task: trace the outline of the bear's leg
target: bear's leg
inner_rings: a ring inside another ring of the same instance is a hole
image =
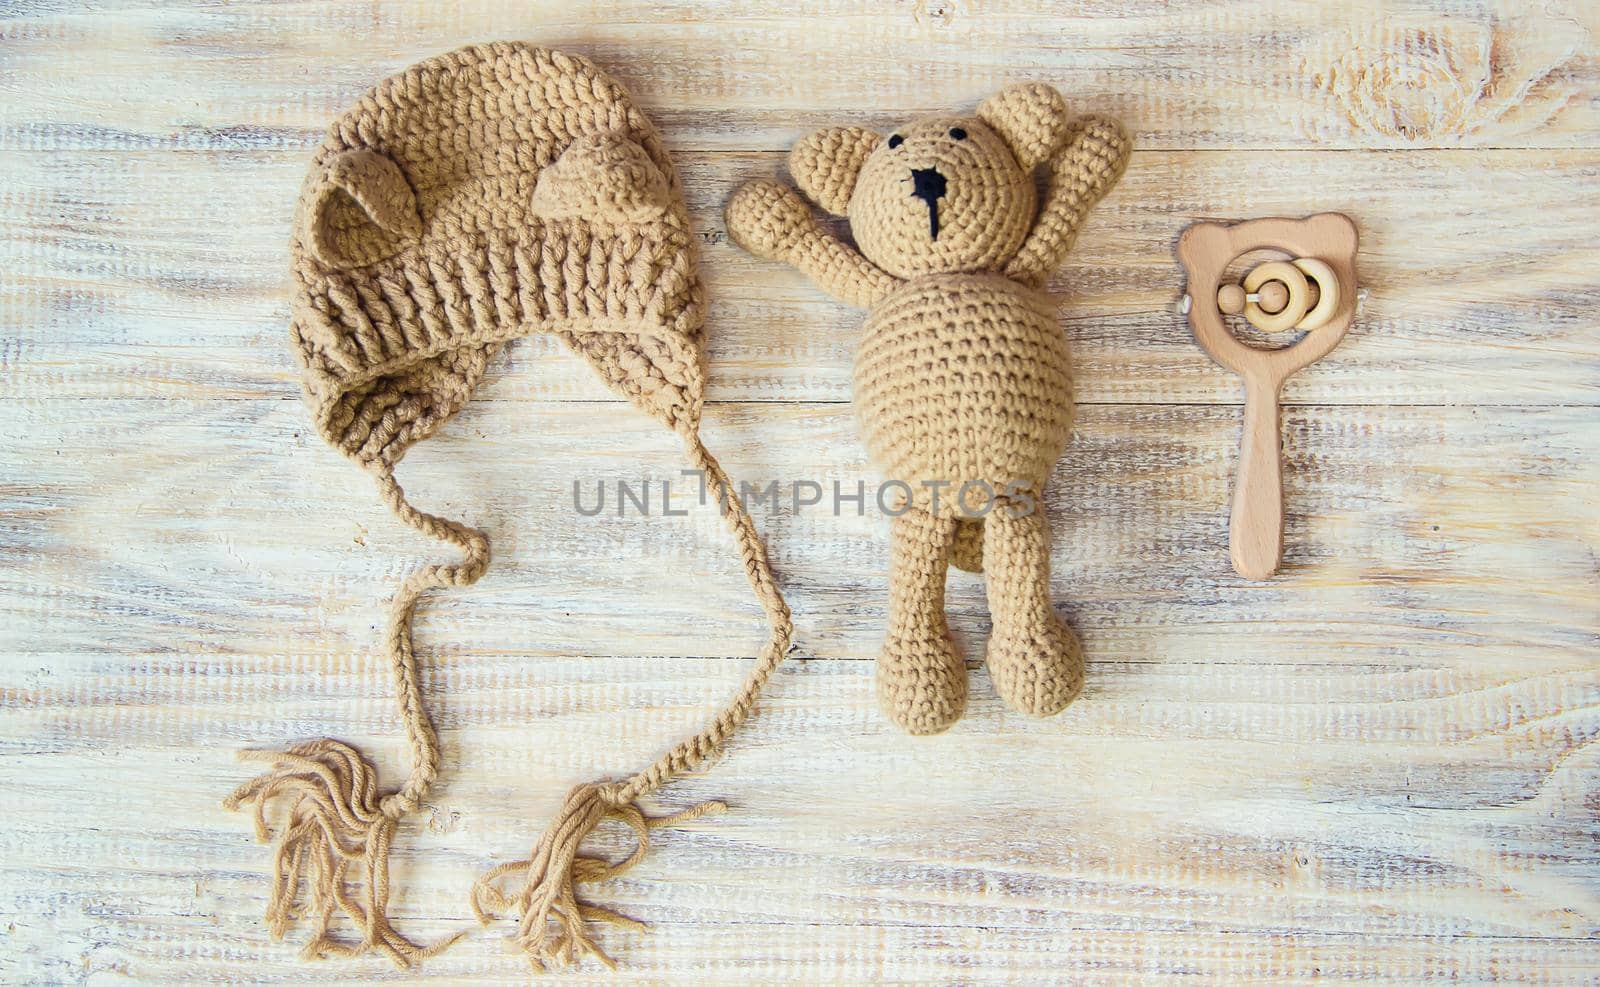
[[[1022,516],[1012,516],[1007,503],[999,502],[986,518],[983,562],[993,627],[985,659],[997,692],[1012,707],[1030,715],[1047,716],[1059,712],[1077,696],[1083,683],[1083,658],[1078,638],[1056,613],[1050,602],[1048,537],[1043,509],[1036,501],[1035,509]]]
[[[945,582],[956,519],[939,517],[913,506],[892,520],[889,621],[885,644],[876,670],[879,702],[887,716],[910,733],[923,735],[941,732],[957,720],[964,710],[967,694],[966,669],[949,636],[945,614]]]

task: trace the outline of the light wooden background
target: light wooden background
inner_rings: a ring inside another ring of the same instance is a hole
[[[1081,370],[1081,421],[1053,485],[1055,589],[1092,658],[1086,695],[1059,718],[1029,722],[1002,707],[975,660],[968,717],[935,740],[902,737],[874,709],[871,664],[884,616],[885,523],[789,510],[760,517],[801,629],[801,648],[715,771],[668,789],[658,808],[725,796],[735,811],[674,832],[603,900],[655,926],[604,934],[628,981],[1273,982],[1311,973],[1349,981],[1595,983],[1600,959],[1600,9],[1586,0],[1409,3],[931,0],[915,3],[273,3],[8,1],[0,25],[0,981],[38,983],[400,979],[380,956],[307,967],[260,926],[268,853],[218,800],[251,772],[231,752],[333,733],[374,751],[391,780],[403,769],[388,682],[372,652],[386,597],[407,569],[443,554],[387,516],[366,480],[311,433],[286,340],[288,224],[305,163],[328,120],[371,83],[411,62],[473,40],[525,39],[590,55],[627,84],[665,132],[685,175],[712,292],[708,442],[738,478],[856,480],[867,470],[848,415],[848,367],[861,316],[725,243],[719,205],[740,179],[780,173],[786,146],[813,125],[853,121],[887,129],[926,110],[969,106],[1007,81],[1041,79],[1131,125],[1140,150],[1055,283]],[[765,633],[716,517],[581,519],[569,507],[571,481],[676,476],[672,438],[608,394],[553,343],[515,344],[466,411],[401,471],[422,505],[488,528],[497,556],[482,583],[429,604],[418,627],[446,752],[442,784],[397,844],[398,924],[421,937],[475,929],[423,976],[521,982],[528,968],[467,916],[466,889],[482,868],[525,852],[572,782],[637,768],[724,701]],[[1360,223],[1367,306],[1344,345],[1285,392],[1288,553],[1281,577],[1253,585],[1228,570],[1225,519],[1241,409],[1235,381],[1206,361],[1171,308],[1181,287],[1171,245],[1190,221],[1344,209]],[[958,634],[975,657],[988,627],[979,582],[957,574],[950,593]]]

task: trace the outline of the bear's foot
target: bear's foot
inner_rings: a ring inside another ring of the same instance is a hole
[[[1078,636],[1052,609],[1045,608],[1036,618],[1021,626],[996,627],[988,643],[986,660],[996,691],[1010,707],[1026,714],[1042,717],[1056,714],[1078,697],[1083,685],[1085,664]]]
[[[942,732],[958,720],[964,711],[967,697],[967,674],[965,664],[957,654],[948,635],[930,633],[916,636],[891,637],[880,656],[876,673],[879,702],[885,714],[901,728],[914,735],[929,735]]]

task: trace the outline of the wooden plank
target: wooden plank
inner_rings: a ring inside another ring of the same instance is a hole
[[[1340,349],[1291,381],[1284,398],[1290,404],[1437,403],[1518,404],[1595,403],[1600,392],[1600,337],[1592,331],[1594,299],[1600,292],[1600,202],[1576,194],[1600,174],[1600,152],[1164,152],[1140,151],[1122,184],[1096,212],[1054,288],[1065,297],[1062,324],[1074,343],[1083,402],[1236,403],[1239,383],[1205,357],[1172,307],[1183,287],[1171,245],[1189,222],[1332,209],[1348,211],[1362,228],[1358,273],[1372,295]],[[18,154],[0,162],[0,193],[8,207],[0,253],[0,320],[16,329],[0,345],[0,398],[82,397],[247,398],[296,394],[296,369],[286,344],[289,226],[306,156],[298,151],[198,155],[153,152]],[[747,255],[724,240],[721,205],[740,180],[781,172],[781,155],[681,155],[713,300],[709,349],[713,400],[844,401],[862,312],[828,301],[794,272]],[[487,394],[498,400],[599,400],[609,395],[591,376],[552,370],[549,341],[513,347]],[[1493,236],[1483,232],[1491,202],[1495,215]],[[130,169],[150,181],[123,181]]]
[[[1593,881],[1597,837],[1590,799],[1599,780],[1600,680],[1594,672],[1335,670],[1269,664],[1230,671],[1193,663],[1096,665],[1086,697],[1056,720],[1028,721],[1001,710],[980,681],[969,717],[944,737],[908,741],[873,710],[867,662],[795,662],[779,675],[760,714],[713,772],[670,788],[663,808],[721,796],[735,805],[728,815],[665,833],[645,865],[600,895],[657,926],[650,934],[605,932],[636,977],[745,973],[811,979],[1017,977],[1052,968],[1098,977],[1197,970],[1265,979],[1322,963],[1355,979],[1411,980],[1426,963],[1473,978],[1527,974],[1578,984],[1596,969],[1600,904]],[[306,976],[290,945],[269,945],[258,921],[268,852],[215,799],[251,770],[230,760],[229,749],[334,731],[365,744],[391,774],[401,765],[393,718],[369,662],[85,653],[8,666],[0,780],[11,794],[0,847],[0,905],[13,971],[56,980],[66,971],[114,970],[140,980],[220,978],[243,963],[268,981]],[[469,880],[490,864],[525,851],[571,782],[636,766],[707,713],[741,672],[729,663],[686,659],[535,659],[519,656],[466,658],[432,674],[446,755],[443,780],[399,842],[395,914],[419,936],[471,929],[464,899]],[[504,923],[427,966],[430,976],[511,978],[526,971],[500,944]],[[374,958],[318,971],[345,978],[388,971]],[[598,848],[626,852],[614,832]]]
[[[1240,426],[1237,408],[1197,406],[1098,406],[1082,409],[1072,447],[1056,470],[1051,494],[1056,592],[1098,660],[1256,665],[1261,662],[1441,668],[1593,669],[1600,635],[1600,593],[1593,562],[1600,553],[1600,424],[1591,408],[1305,407],[1286,412],[1286,557],[1283,577],[1258,584],[1234,576],[1227,558],[1227,510]],[[372,645],[386,599],[402,573],[450,552],[409,532],[387,514],[363,475],[316,439],[297,401],[10,401],[1,430],[0,652],[26,656],[105,648],[143,652],[336,655]],[[419,619],[428,648],[448,656],[665,654],[747,657],[762,638],[760,616],[712,508],[696,509],[676,441],[661,427],[625,406],[478,402],[409,457],[400,476],[421,506],[487,528],[496,555],[489,576],[474,588],[442,595]],[[714,407],[706,438],[734,476],[761,490],[779,482],[785,502],[753,505],[795,610],[808,657],[867,658],[882,635],[887,524],[874,506],[831,508],[834,481],[847,493],[870,479],[848,407],[758,404]],[[988,628],[980,581],[962,574],[951,580],[951,613],[974,656]],[[617,482],[653,483],[652,516],[616,516]],[[607,517],[583,517],[572,505],[575,481],[592,508],[597,481],[609,487]],[[794,482],[819,482],[824,504],[795,508]],[[661,516],[660,482],[675,481],[679,517]]]
[[[1079,102],[1127,118],[1146,147],[1593,147],[1600,128],[1600,25],[1584,0],[1534,5],[1493,0],[1338,5],[1306,0],[1252,6],[1097,3],[1069,9],[1014,0],[884,5],[837,0],[775,9],[683,2],[658,3],[643,11],[622,2],[442,5],[341,2],[223,5],[142,1],[95,13],[26,3],[5,20],[0,148],[306,148],[332,116],[385,74],[462,44],[495,38],[524,39],[589,55],[627,84],[682,147],[754,149],[785,145],[810,127],[840,121],[889,127],[905,117],[974,103],[1008,81],[1045,79]]]

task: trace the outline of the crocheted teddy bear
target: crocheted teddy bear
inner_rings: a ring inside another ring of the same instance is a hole
[[[1079,641],[1050,603],[1048,537],[1040,495],[1069,438],[1072,400],[1068,344],[1042,286],[1068,252],[1089,209],[1117,182],[1129,156],[1131,141],[1117,122],[1094,114],[1072,118],[1060,93],[1045,84],[1011,85],[980,105],[975,117],[930,116],[883,136],[859,127],[826,127],[794,146],[788,163],[801,192],[829,213],[848,217],[855,248],[826,231],[797,191],[775,181],[752,181],[738,190],[726,208],[730,237],[754,254],[791,263],[831,295],[871,310],[853,363],[854,404],[870,458],[902,497],[892,520],[889,625],[877,672],[879,699],[887,715],[913,734],[937,733],[959,719],[967,698],[966,669],[950,638],[943,609],[947,564],[984,572],[993,625],[985,657],[997,691],[1013,708],[1042,717],[1062,710],[1082,689],[1083,663]],[[1039,165],[1047,166],[1042,202],[1033,175]]]

